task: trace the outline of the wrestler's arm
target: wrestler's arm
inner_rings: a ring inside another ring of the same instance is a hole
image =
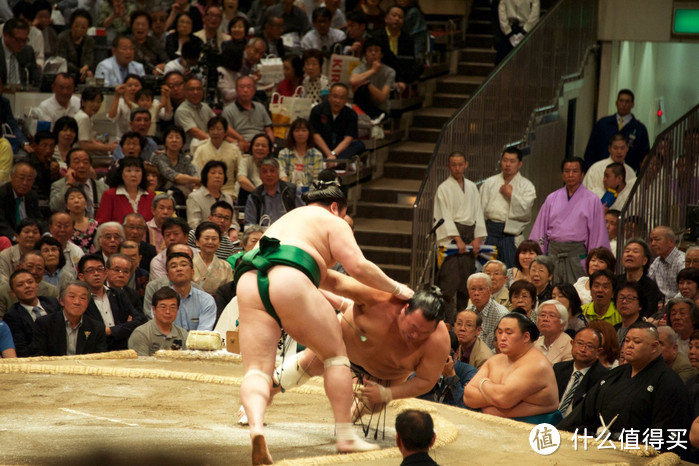
[[[337,295],[331,292],[326,290],[320,289],[321,294],[324,296],[333,307],[336,310],[343,313],[349,309],[353,306],[353,300]]]
[[[374,288],[368,287],[360,283],[353,278],[333,270],[329,269],[324,280],[320,285],[321,289],[327,290],[333,293],[333,295],[339,295],[349,298],[358,303],[364,304],[368,304],[368,298],[377,292]]]
[[[491,405],[480,392],[478,388],[482,380],[488,378],[490,373],[490,363],[493,358],[491,358],[483,364],[477,373],[464,388],[463,400],[465,405],[470,408],[482,408]]]
[[[431,344],[425,346],[424,351],[424,355],[417,367],[416,366],[414,376],[403,383],[390,387],[393,399],[415,397],[428,392],[434,387],[438,380],[445,362],[449,356],[450,346],[450,342],[447,329],[443,327],[438,329],[435,333],[440,333]],[[444,330],[443,334],[440,330]]]
[[[349,225],[342,219],[335,217],[335,225],[328,229],[329,233],[329,239],[330,251],[333,258],[340,262],[349,275],[363,284],[398,296],[406,300],[412,297],[413,291],[405,285],[401,285],[386,275],[378,266],[366,259],[357,244]]]
[[[540,367],[523,366],[513,371],[507,378],[508,383],[504,384],[495,383],[491,381],[487,381],[481,385],[479,390],[489,404],[501,409],[510,409],[520,403],[526,398],[538,392],[545,387],[545,382],[546,378],[542,376],[542,371]]]

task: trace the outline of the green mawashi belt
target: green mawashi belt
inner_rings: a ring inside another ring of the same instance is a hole
[[[269,282],[268,273],[271,268],[277,265],[289,266],[301,271],[318,287],[320,282],[320,270],[314,258],[305,251],[297,247],[288,245],[281,245],[277,238],[261,237],[258,248],[247,252],[242,258],[241,262],[235,272],[234,280],[237,286],[239,278],[245,273],[252,270],[258,270],[257,277],[258,288],[262,302],[266,310],[277,322],[281,328],[281,322],[271,302],[269,295]]]

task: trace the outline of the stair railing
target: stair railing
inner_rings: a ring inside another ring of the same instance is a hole
[[[633,237],[648,238],[651,230],[658,226],[669,226],[675,232],[681,234],[685,232],[687,206],[699,203],[699,170],[697,162],[699,158],[699,104],[658,135],[649,153],[644,160],[635,184],[632,189],[626,203],[618,217],[617,242],[617,259],[622,257],[624,242]],[[623,265],[619,259],[619,273]]]
[[[448,154],[458,150],[465,153],[469,164],[466,174],[472,181],[482,180],[496,173],[503,142],[521,140],[527,133],[533,112],[537,109],[553,103],[558,95],[562,80],[579,71],[589,52],[597,43],[597,1],[560,0],[537,24],[512,53],[496,67],[466,103],[451,118],[442,129],[415,202],[412,229],[411,286],[416,287],[431,280],[433,273],[432,264],[426,264],[431,245],[428,233],[434,223],[433,202],[437,187],[449,176],[447,165]],[[420,284],[417,277],[424,277]]]

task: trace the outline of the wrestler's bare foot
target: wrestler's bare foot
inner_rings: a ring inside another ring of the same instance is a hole
[[[350,440],[336,441],[336,450],[340,453],[347,453],[367,451],[371,451],[380,449],[379,445],[370,443],[363,440],[357,437],[353,438],[355,439]]]
[[[274,464],[272,458],[267,448],[265,439],[263,435],[259,434],[252,437],[252,465]]]
[[[246,426],[248,425],[248,420],[247,415],[243,406],[241,404],[237,413],[237,422],[239,425]]]

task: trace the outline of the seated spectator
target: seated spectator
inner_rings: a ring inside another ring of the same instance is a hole
[[[65,176],[67,169],[68,169],[66,160],[68,152],[75,147],[78,139],[78,128],[76,120],[72,117],[60,117],[54,124],[53,131],[56,141],[56,145],[53,156],[59,165],[61,176]]]
[[[229,23],[238,18],[246,18],[246,16],[239,8],[239,4],[238,0],[226,0],[221,2],[222,23],[219,28],[223,33],[228,32],[230,28]]]
[[[74,231],[75,223],[69,214],[65,212],[56,212],[49,217],[48,222],[50,236],[56,239],[59,243],[61,252],[65,259],[65,267],[71,274],[75,275],[76,266],[79,260],[84,254],[81,248],[71,242]]]
[[[122,222],[126,214],[138,212],[148,221],[152,218],[151,204],[154,198],[154,193],[146,190],[147,181],[145,177],[144,163],[139,157],[127,157],[119,161],[117,174],[118,184],[115,179],[114,185],[103,194],[101,202],[95,218],[101,224],[110,221]]]
[[[278,159],[273,158],[266,158],[260,162],[260,178],[262,182],[248,197],[245,209],[245,225],[258,224],[272,224],[283,215],[297,207],[305,205],[300,196],[300,190],[294,184],[280,180]]]
[[[600,363],[605,367],[611,369],[617,367],[620,362],[620,358],[621,354],[620,347],[614,327],[606,321],[600,319],[588,322],[588,327],[598,331],[602,336],[602,347],[599,356]]]
[[[344,32],[331,26],[332,13],[328,8],[320,6],[314,9],[312,15],[312,20],[313,28],[302,37],[301,46],[304,50],[315,49],[320,50],[325,58],[328,59],[333,52],[335,45],[345,40],[346,36]]]
[[[306,49],[303,54],[304,70],[305,74],[302,85],[302,97],[312,99],[313,106],[324,101],[329,92],[329,80],[326,76],[321,74],[324,60],[323,53],[317,49]]]
[[[395,70],[381,63],[382,55],[380,44],[374,39],[368,39],[364,44],[363,50],[364,54],[364,60],[360,65],[353,69],[350,81],[354,94],[354,103],[373,120],[389,112],[389,95],[395,84]]]
[[[692,300],[685,298],[674,298],[669,300],[665,307],[664,319],[677,333],[679,337],[678,342],[678,347],[680,352],[687,354],[689,345],[689,337],[699,324],[699,310],[696,305]],[[664,323],[661,319],[658,323]]]
[[[133,74],[129,74],[125,79],[123,84],[120,84],[115,87],[115,94],[107,114],[108,119],[116,124],[116,136],[119,140],[125,132],[130,131],[130,118],[133,110],[137,108],[136,99],[136,94],[144,87],[140,76]]]
[[[267,16],[264,22],[262,31],[259,35],[265,42],[267,53],[274,56],[284,59],[287,55],[287,51],[282,39],[282,35],[284,27],[284,21],[281,17],[275,16]],[[304,49],[303,42],[303,40],[301,45]]]
[[[610,250],[615,258],[616,260],[617,254],[617,246],[618,226],[618,222],[620,211],[615,209],[609,209],[605,214],[605,223],[607,231],[610,244]]]
[[[144,66],[135,60],[135,50],[133,41],[131,38],[123,36],[117,36],[112,43],[112,56],[101,61],[96,67],[95,77],[104,79],[104,85],[108,87],[115,87],[125,82],[126,77],[130,74],[141,76],[145,75]]]
[[[162,252],[166,247],[162,231],[163,224],[166,220],[174,215],[175,207],[175,201],[173,197],[166,193],[161,193],[154,198],[152,204],[153,218],[147,222],[147,232],[148,242],[154,246],[156,253]]]
[[[150,235],[149,229],[143,216],[137,213],[129,214],[124,217],[123,225],[126,240],[134,242],[138,245],[138,252],[140,256],[140,267],[148,271],[150,267],[150,263],[157,253],[156,249],[152,244],[148,242]],[[155,196],[153,203],[158,203],[162,198]],[[166,198],[171,199],[167,194],[163,194]],[[174,205],[169,200],[166,204]],[[159,211],[152,209],[154,214]],[[157,231],[160,231],[158,227]]]
[[[17,354],[15,348],[11,332],[9,326],[4,322],[0,320],[0,358],[17,358]]]
[[[161,87],[161,102],[162,106],[158,114],[156,124],[158,134],[161,136],[165,129],[171,125],[174,113],[182,102],[185,100],[185,86],[183,74],[175,70],[165,73],[164,83]]]
[[[107,276],[105,264],[100,255],[85,255],[78,264],[78,278],[88,284],[90,296],[85,313],[87,317],[102,323],[107,339],[107,346],[109,351],[126,349],[129,337],[135,328],[147,321],[140,309],[134,309],[123,291],[105,286]]]
[[[30,357],[30,348],[33,338],[36,318],[59,311],[59,304],[55,297],[38,296],[38,285],[33,276],[28,270],[18,269],[10,276],[9,284],[12,294],[17,300],[8,310],[2,320],[10,327],[16,351],[18,357]]]
[[[679,352],[677,343],[678,339],[678,335],[671,327],[665,326],[661,326],[657,328],[659,337],[660,349],[662,357],[666,364],[679,376],[685,384],[691,379],[697,378],[697,370],[692,366],[686,354]]]
[[[74,223],[74,231],[71,239],[72,243],[78,246],[85,254],[93,253],[95,249],[94,238],[98,223],[94,218],[89,218],[86,214],[86,210],[87,200],[84,192],[81,188],[71,187],[66,190],[65,197],[65,202],[67,210]]]
[[[685,254],[676,247],[675,239],[675,235],[672,229],[666,226],[657,226],[651,231],[650,238],[650,249],[656,257],[650,266],[648,273],[648,277],[657,283],[658,287],[665,297],[666,300],[676,295],[678,292],[676,277],[680,270],[684,268]]]
[[[566,332],[570,335],[573,335],[582,328],[586,326],[587,321],[583,315],[581,306],[581,302],[578,294],[574,287],[568,283],[559,283],[554,286],[552,292],[552,299],[553,299],[561,303],[567,309],[569,317],[568,324]]]
[[[537,326],[541,335],[534,344],[534,347],[543,353],[551,364],[572,359],[571,348],[571,338],[568,334],[564,332],[568,324],[568,313],[566,308],[559,302],[552,300],[548,300],[540,304],[538,308],[537,319]]]
[[[16,244],[0,252],[0,278],[7,281],[12,273],[20,262],[20,260],[25,254],[34,250],[34,246],[41,236],[41,232],[39,220],[27,218],[17,222],[16,233]]]
[[[183,145],[188,150],[193,139],[195,145],[198,145],[208,138],[207,133],[202,129],[206,127],[208,121],[215,115],[213,111],[207,104],[203,102],[204,90],[201,80],[195,77],[192,77],[186,80],[185,93],[185,99],[177,108],[174,119],[175,125],[184,130],[186,134],[186,141],[183,135]],[[162,138],[166,138],[165,133]]]
[[[167,276],[171,283],[172,288],[180,295],[180,305],[175,323],[188,331],[195,330],[213,330],[216,318],[216,307],[212,296],[200,289],[191,285],[194,275],[193,262],[191,257],[185,253],[175,252],[168,255],[167,264]]]
[[[40,253],[44,260],[44,281],[56,287],[60,290],[71,281],[75,280],[77,274],[74,268],[67,266],[66,261],[61,244],[57,239],[51,236],[45,235],[40,238],[35,244],[34,249]]]
[[[42,201],[46,202],[49,198],[50,189],[52,182],[60,178],[60,169],[58,163],[52,158],[55,150],[55,137],[53,133],[48,131],[39,131],[35,136],[32,146],[34,150],[25,160],[33,166],[36,174],[36,178],[34,184],[34,189]]]
[[[154,37],[161,48],[165,49],[167,32],[166,24],[167,18],[167,10],[161,5],[145,9],[150,12],[151,21],[152,21],[150,36]]]
[[[255,135],[259,133],[264,132],[270,139],[274,138],[271,119],[267,111],[262,104],[252,101],[255,94],[255,84],[253,79],[248,76],[243,76],[238,79],[236,83],[236,88],[237,94],[235,102],[228,104],[224,109],[222,115],[229,123],[227,133],[235,139],[241,151],[246,152],[250,149],[250,142]]]
[[[236,101],[237,95],[237,82],[241,75],[241,71],[243,64],[243,49],[236,47],[229,47],[223,49],[221,60],[221,65],[217,67],[218,77],[217,88],[224,106],[226,106]]]
[[[240,70],[240,74],[244,76],[251,76],[257,85],[261,78],[261,73],[258,68],[260,61],[267,53],[266,43],[261,37],[251,37],[248,41],[243,52],[243,64]]]
[[[201,48],[203,44],[202,40],[198,37],[194,35],[192,27],[192,20],[190,16],[186,11],[178,15],[175,21],[176,26],[174,31],[169,33],[166,38],[166,52],[170,60],[176,60],[181,54],[183,45],[188,42],[192,42],[198,44]]]
[[[200,39],[204,45],[204,50],[219,54],[222,49],[222,44],[226,41],[230,40],[230,36],[226,33],[221,31],[222,17],[221,9],[217,5],[213,4],[206,7],[203,17],[203,28],[193,34]]]
[[[291,96],[295,95],[296,89],[302,85],[304,77],[304,72],[303,61],[298,55],[292,54],[288,54],[283,61],[283,69],[284,77],[280,83],[276,86],[276,92],[283,96]]]
[[[130,14],[137,9],[135,3],[128,3],[124,0],[108,0],[101,3],[97,11],[97,16],[96,25],[107,29],[108,33],[108,40],[114,38],[113,35],[119,35],[126,34],[129,28]]]
[[[622,164],[616,163],[611,163],[604,169],[603,186],[603,191],[595,191],[601,199],[605,212],[610,209],[618,211],[622,209],[626,202],[630,193],[632,186],[627,185],[625,178],[625,170]],[[606,214],[605,216],[605,224],[606,222]]]
[[[454,331],[459,345],[454,356],[454,365],[458,367],[457,363],[468,364],[479,369],[494,353],[479,337],[482,331],[483,317],[474,310],[466,309],[457,314],[454,326]]]
[[[139,356],[151,356],[158,350],[186,349],[186,343],[188,332],[174,323],[177,318],[180,301],[180,297],[175,290],[166,286],[155,292],[152,299],[152,307],[153,319],[135,329],[128,340],[128,348],[137,352]]]
[[[539,0],[535,0],[530,2],[518,2],[514,0],[502,0],[497,6],[499,26],[499,39],[496,41],[495,48],[497,52],[495,62],[497,64],[515,47],[523,40],[524,36],[530,32],[539,20],[540,10],[540,4]]]
[[[227,166],[223,161],[211,160],[204,165],[201,174],[201,186],[187,197],[187,222],[191,228],[195,228],[202,222],[204,215],[210,213],[212,205],[219,201],[224,201],[233,206],[233,200],[229,195],[222,192],[222,186],[228,182],[227,173]]]
[[[86,78],[94,76],[93,70],[95,66],[94,59],[94,49],[95,43],[94,38],[87,34],[88,29],[92,26],[92,19],[88,11],[84,9],[77,9],[71,14],[69,22],[69,27],[58,35],[58,39],[56,51],[56,55],[65,58],[67,62],[68,72],[79,80],[80,83],[85,82]]]
[[[582,304],[584,305],[590,303],[592,299],[590,292],[590,287],[589,276],[598,270],[606,270],[615,271],[616,260],[610,250],[603,247],[592,249],[588,254],[586,260],[586,269],[587,275],[579,278],[574,285],[575,288],[578,292]]]
[[[685,253],[685,267],[688,268],[692,267],[699,268],[699,246],[690,246]]]
[[[184,245],[192,251],[198,253],[198,249],[186,246],[188,238],[189,227],[184,219],[177,217],[173,217],[163,221],[162,231],[165,247],[151,262],[150,267],[150,279],[153,280],[167,275],[166,257],[168,249],[172,246],[178,244]]]
[[[112,290],[117,290],[121,291],[132,307],[140,313],[143,307],[142,296],[136,289],[126,286],[132,277],[132,261],[130,257],[119,252],[110,256],[106,266],[106,278],[105,287]],[[137,254],[137,248],[134,242],[128,242],[134,245],[134,249]],[[142,288],[145,292],[146,283]],[[125,241],[120,245],[120,249],[123,244],[127,242]]]
[[[588,392],[595,387],[599,380],[607,374],[607,370],[599,361],[599,355],[603,336],[598,331],[588,328],[583,328],[575,334],[575,338],[571,342],[571,349],[572,360],[557,362],[553,367],[556,378],[560,403],[559,410],[564,418],[583,400]]]
[[[236,186],[236,182],[238,177],[238,168],[239,162],[242,157],[241,153],[236,144],[231,143],[225,140],[228,129],[228,123],[224,117],[216,116],[208,120],[207,127],[209,138],[206,143],[198,147],[194,155],[192,163],[200,170],[210,161],[219,161],[225,163],[225,170],[226,180],[220,190],[225,194],[231,197],[233,206],[238,195],[238,190]],[[202,184],[206,184],[203,180],[203,173],[202,176]]]
[[[263,235],[266,228],[259,225],[247,225],[240,239],[240,245],[243,249],[239,252],[230,256],[226,259],[234,271],[239,259],[242,258],[243,254],[254,248],[254,247]],[[217,299],[217,307],[219,307],[219,315],[230,299],[221,307],[219,303]],[[229,297],[235,296],[235,287],[233,285],[233,294]]]
[[[642,432],[649,428],[662,429],[686,429],[690,422],[690,407],[687,391],[678,375],[673,372],[662,360],[657,330],[651,323],[639,322],[629,329],[624,345],[626,364],[611,372],[603,378],[604,383],[597,384],[588,394],[557,427],[569,431],[586,428],[588,432],[596,432],[601,419],[607,424],[613,417],[617,421],[608,426],[613,440],[617,440],[623,430],[636,429]],[[629,393],[637,394],[630,397]]]
[[[632,167],[625,163],[625,159],[628,153],[629,147],[626,137],[621,133],[616,133],[609,139],[609,157],[594,163],[587,171],[582,184],[587,188],[600,196],[605,191],[603,181],[605,171],[608,166],[613,163],[617,163],[622,164],[625,170],[626,183],[633,188],[636,178],[636,174]]]
[[[123,287],[134,291],[138,294],[140,303],[138,309],[142,309],[143,299],[147,285],[149,281],[149,270],[141,267],[142,257],[139,250],[139,243],[128,239],[121,243],[118,250],[118,254],[129,257],[130,262],[129,271],[126,283]]]
[[[298,186],[305,187],[309,187],[313,181],[317,179],[320,172],[323,168],[323,154],[315,146],[315,140],[312,128],[309,121],[300,117],[292,123],[287,134],[286,147],[280,151],[279,156],[280,169],[288,175],[285,181],[289,181]]]
[[[111,255],[117,253],[119,245],[125,240],[123,227],[118,222],[110,221],[99,226],[95,235],[95,242],[98,247],[94,254],[96,255],[100,255],[105,263]]]
[[[386,14],[380,7],[381,0],[367,0],[361,3],[359,10],[365,14],[367,18],[367,28],[372,34],[384,28],[385,24],[385,16]]]
[[[428,30],[424,15],[419,5],[419,0],[401,0],[397,3],[404,9],[404,22],[403,29],[413,40],[415,47],[415,56],[423,61],[427,52]]]
[[[156,278],[149,274],[149,281],[145,291],[143,303],[143,312],[149,319],[153,319],[152,311],[151,300],[154,293],[159,289],[165,286],[169,286],[170,283],[166,272],[164,274]],[[192,248],[191,248],[185,244],[175,243],[169,249],[169,253],[178,252],[182,252],[192,257],[193,257],[195,253]],[[197,284],[193,282],[193,286],[198,288]],[[166,270],[166,266],[163,268]]]
[[[483,272],[490,276],[492,285],[491,292],[493,299],[499,304],[509,309],[510,306],[509,291],[506,285],[507,275],[506,277],[507,268],[505,264],[497,260],[489,260],[483,267]]]
[[[146,162],[150,162],[158,150],[158,145],[151,136],[152,120],[151,112],[145,108],[139,106],[130,111],[130,117],[129,130],[123,134],[123,138],[130,133],[132,138],[134,132],[142,138],[140,150],[137,155]],[[115,149],[113,156],[114,160],[118,160],[125,157],[122,143]],[[157,100],[152,105],[161,105]]]
[[[238,204],[243,206],[246,201],[248,194],[252,192],[257,186],[261,185],[261,181],[259,173],[259,167],[262,160],[271,156],[273,145],[272,141],[267,134],[261,133],[254,136],[250,142],[250,155],[245,154],[239,159],[238,174],[238,180],[241,190],[239,191]],[[282,178],[287,175],[284,173],[279,173]]]
[[[396,89],[402,93],[408,83],[415,82],[422,72],[423,64],[419,57],[415,52],[415,44],[408,33],[403,32],[404,16],[403,10],[398,4],[389,8],[385,16],[385,28],[372,31],[371,37],[377,40],[381,46],[382,52],[382,63],[395,70]]]
[[[38,295],[58,298],[59,294],[59,290],[54,286],[43,281],[44,273],[44,260],[40,253],[36,251],[29,251],[22,257],[17,265],[17,269],[22,269],[27,271],[32,274],[34,280],[38,285]],[[0,282],[0,318],[17,302],[17,298],[12,293],[8,281]]]
[[[510,310],[514,311],[516,309],[523,311],[525,316],[529,318],[533,322],[537,323],[536,292],[536,287],[530,282],[526,280],[517,280],[509,286],[509,292]]]
[[[436,439],[436,435],[434,431],[432,418],[429,413],[423,411],[411,410],[405,410],[396,417],[395,425],[396,433],[396,444],[403,457],[402,465],[418,464],[426,466],[438,464],[427,454],[429,450],[434,444]]]
[[[699,302],[699,268],[693,267],[681,269],[677,276],[677,281],[679,293],[674,297],[682,297],[690,299],[696,303]]]
[[[75,80],[73,75],[66,73],[58,73],[55,78],[51,88],[52,92],[52,96],[42,101],[38,107],[39,114],[43,121],[50,121],[52,128],[58,119],[64,117],[73,117],[80,109],[80,98],[74,95],[75,89]]]
[[[294,0],[283,0],[280,2],[268,7],[265,11],[261,21],[259,24],[263,26],[268,16],[282,17],[284,24],[283,34],[291,34],[295,36],[295,46],[297,46],[299,40],[311,27],[307,14],[294,4]]]
[[[474,273],[468,277],[467,284],[467,289],[472,305],[468,309],[474,310],[482,317],[483,321],[482,331],[479,336],[490,349],[494,351],[495,332],[497,324],[501,317],[505,316],[509,312],[506,308],[495,302],[492,298],[490,291],[492,284],[490,277],[486,274],[482,273]]]
[[[507,278],[508,276],[508,286],[518,280],[525,280],[529,281],[529,269],[532,261],[535,257],[543,254],[538,244],[531,240],[524,240],[519,245],[515,253],[515,267],[508,269]]]
[[[32,188],[36,178],[36,171],[32,165],[26,161],[21,160],[13,165],[10,178],[10,182],[0,186],[0,198],[7,200],[0,209],[0,234],[12,240],[19,224],[22,220],[43,218],[38,205],[38,197],[36,193]]]
[[[652,256],[651,249],[645,241],[639,238],[632,238],[626,244],[623,251],[621,261],[624,268],[625,272],[617,276],[617,280],[619,287],[623,286],[627,282],[634,281],[639,284],[640,293],[644,296],[644,300],[646,305],[642,312],[642,317],[652,317],[659,313],[662,309],[662,304],[663,298],[657,285],[653,280],[648,277],[648,270],[650,266]]]
[[[614,326],[617,332],[619,345],[623,344],[628,329],[635,323],[642,320],[643,311],[646,305],[643,295],[637,282],[630,281],[620,286],[617,291],[617,295],[615,300],[617,309],[621,317],[622,321]]]
[[[12,153],[18,153],[18,151],[23,150],[26,152],[31,152],[31,148],[27,139],[14,116],[12,107],[8,98],[2,95],[4,79],[0,67],[0,120],[9,126],[14,139],[8,136],[11,141],[12,152],[3,154],[6,158],[2,164],[5,172],[9,172],[9,168],[12,162]],[[8,139],[3,136],[4,141],[10,142]],[[6,165],[8,168],[4,168]]]
[[[58,356],[107,352],[107,341],[103,323],[84,315],[90,299],[90,290],[87,284],[83,282],[73,281],[62,292],[59,300],[62,310],[36,319],[32,344],[30,350],[31,356]]]
[[[509,313],[502,317],[497,324],[497,340],[501,353],[490,358],[481,368],[464,390],[464,404],[470,408],[480,408],[485,413],[532,423],[549,422],[555,425],[560,418],[555,378],[552,366],[540,352],[534,348],[533,342],[538,338],[539,333],[534,323],[519,313]],[[515,379],[508,376],[516,371],[519,376]]]
[[[99,111],[102,105],[103,97],[99,88],[88,86],[83,91],[81,97],[81,109],[76,113],[75,117],[78,127],[78,144],[80,148],[89,153],[106,153],[114,151],[118,144],[117,140],[110,143],[97,140],[94,129],[93,118]]]
[[[152,21],[148,12],[144,10],[136,10],[130,16],[130,24],[134,48],[134,60],[143,65],[146,74],[162,74],[165,64],[168,60],[168,55],[157,39],[149,34],[152,26]]]
[[[238,16],[229,22],[228,21],[227,31],[231,38],[230,40],[223,43],[222,47],[224,51],[231,48],[237,48],[241,50],[245,49],[248,39],[248,32],[251,27],[250,21],[246,18],[242,16]]]
[[[28,43],[30,32],[30,26],[25,20],[17,18],[12,18],[3,24],[2,35],[2,47],[0,47],[0,77],[4,84],[11,85],[33,86],[38,87],[40,83],[41,75],[35,56],[35,50]],[[11,63],[15,63],[15,66],[7,66]]]
[[[233,280],[233,271],[229,264],[225,261],[216,256],[218,250],[222,239],[222,233],[218,226],[212,222],[204,221],[198,225],[195,231],[196,244],[201,252],[193,258],[194,272],[194,276],[193,281],[199,285],[202,289],[213,296],[218,287]]]
[[[584,317],[589,321],[600,319],[606,321],[612,325],[619,324],[622,320],[612,300],[617,286],[616,278],[610,270],[601,269],[595,272],[590,277],[591,302],[582,306]]]
[[[41,52],[45,58],[56,56],[55,49],[56,51],[57,34],[52,25],[51,15],[53,11],[53,5],[45,0],[40,0],[33,3],[33,8],[26,8],[25,14],[29,23],[33,25],[32,29],[38,32],[41,36],[41,41],[43,45]],[[31,40],[28,44],[35,48],[35,57],[38,57],[38,53]],[[41,67],[45,62],[40,64],[38,59],[37,62]]]
[[[363,44],[367,37],[367,32],[368,18],[361,10],[348,12],[346,21],[347,27],[347,37],[341,43],[343,47],[343,54],[348,55],[352,55],[358,58],[362,56],[363,50]]]
[[[161,175],[162,180],[158,190],[167,190],[174,186],[186,195],[192,191],[201,182],[197,168],[192,163],[191,156],[184,154],[183,149],[185,138],[185,134],[181,127],[171,126],[163,135],[165,142],[165,152],[157,154],[152,159],[153,163],[158,169]]]
[[[329,97],[327,102],[323,102],[313,108],[309,119],[314,132],[314,143],[327,159],[349,159],[364,152],[365,148],[364,143],[358,139],[358,117],[355,111],[346,106],[348,100],[349,90],[345,84],[335,82],[330,89]]]
[[[554,274],[554,260],[547,256],[540,255],[535,257],[531,262],[529,272],[530,280],[537,290],[537,303],[541,303],[550,299],[551,299],[552,285],[552,281]]]

